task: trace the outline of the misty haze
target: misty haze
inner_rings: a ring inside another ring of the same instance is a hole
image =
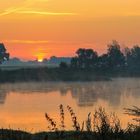
[[[140,140],[140,32],[139,28],[140,24],[140,0],[48,0],[0,0],[0,140]]]

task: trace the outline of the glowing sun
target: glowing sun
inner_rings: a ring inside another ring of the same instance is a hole
[[[38,62],[43,62],[43,58],[38,58]]]
[[[37,53],[36,57],[38,62],[43,62],[44,58],[45,58],[45,54],[43,53]]]

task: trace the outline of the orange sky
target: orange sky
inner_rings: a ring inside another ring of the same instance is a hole
[[[96,50],[100,53],[104,52],[106,49],[106,44],[114,39],[118,40],[122,44],[132,46],[132,44],[140,44],[140,33],[139,29],[140,21],[140,0],[102,0],[104,1],[96,0],[9,0],[0,0],[0,41],[5,43],[6,46],[12,57],[19,57],[22,59],[35,59],[39,57],[49,57],[53,55],[60,56],[72,56],[76,50],[80,47],[92,48]]]

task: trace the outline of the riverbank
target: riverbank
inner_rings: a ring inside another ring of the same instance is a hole
[[[0,83],[15,82],[37,82],[35,81],[39,82],[43,81],[62,82],[68,81],[69,82],[76,82],[80,81],[80,82],[99,81],[110,81],[114,78],[120,77],[125,78],[130,77],[137,78],[135,77],[140,77],[140,72],[138,71],[136,71],[134,72],[124,68],[124,69],[119,70],[116,69],[112,71],[113,70],[108,70],[98,69],[100,70],[92,69],[82,69],[66,68],[57,67],[55,68],[42,67],[38,67],[36,68],[23,68],[19,69],[1,70],[0,68]]]
[[[77,132],[73,131],[61,132],[41,132],[33,134],[26,132],[18,130],[14,130],[2,129],[0,131],[0,140],[139,140],[140,136],[140,128],[135,129],[137,130],[132,130],[122,131],[118,133],[111,132],[105,133],[107,134],[102,133],[90,132]]]
[[[70,69],[52,68],[29,68],[27,69],[11,70],[5,71],[7,70],[0,70],[0,83],[10,82],[14,82],[35,81],[108,81],[112,79],[108,76],[97,74],[93,71],[89,70],[78,70]]]
[[[138,123],[134,125],[129,123],[128,124],[126,128],[122,128],[121,123],[119,119],[115,114],[116,113],[110,114],[106,113],[105,109],[101,108],[101,107],[97,110],[95,110],[94,114],[89,113],[87,116],[87,120],[85,122],[84,120],[82,124],[79,123],[76,115],[73,110],[70,106],[67,106],[67,109],[71,116],[72,121],[73,125],[73,130],[70,131],[65,129],[65,117],[64,108],[62,104],[60,106],[60,115],[59,117],[61,121],[59,123],[58,119],[56,122],[46,113],[45,112],[45,117],[48,123],[48,131],[44,132],[40,132],[32,133],[19,130],[5,129],[0,129],[0,140],[139,140],[140,136],[140,123],[139,125],[140,120],[140,116],[139,112],[140,110],[138,107],[134,107],[131,109],[127,108],[123,109],[125,114],[135,116],[134,120]]]

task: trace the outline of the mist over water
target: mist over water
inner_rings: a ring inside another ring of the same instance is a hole
[[[94,110],[101,106],[105,108],[107,112],[115,112],[121,120],[124,128],[128,122],[132,122],[131,117],[124,114],[123,108],[135,106],[139,106],[140,100],[140,78],[116,78],[111,81],[89,82],[36,82],[24,83],[2,84],[0,86],[0,127],[7,128],[20,129],[34,132],[38,131],[47,130],[47,122],[44,115],[46,111],[54,119],[58,122],[60,121],[59,114],[59,105],[63,104],[66,111],[66,106],[69,105],[74,109],[74,111],[77,115],[79,122],[85,121],[89,112],[94,112]],[[67,129],[72,129],[72,124],[70,116],[67,110],[65,113],[65,123]]]

